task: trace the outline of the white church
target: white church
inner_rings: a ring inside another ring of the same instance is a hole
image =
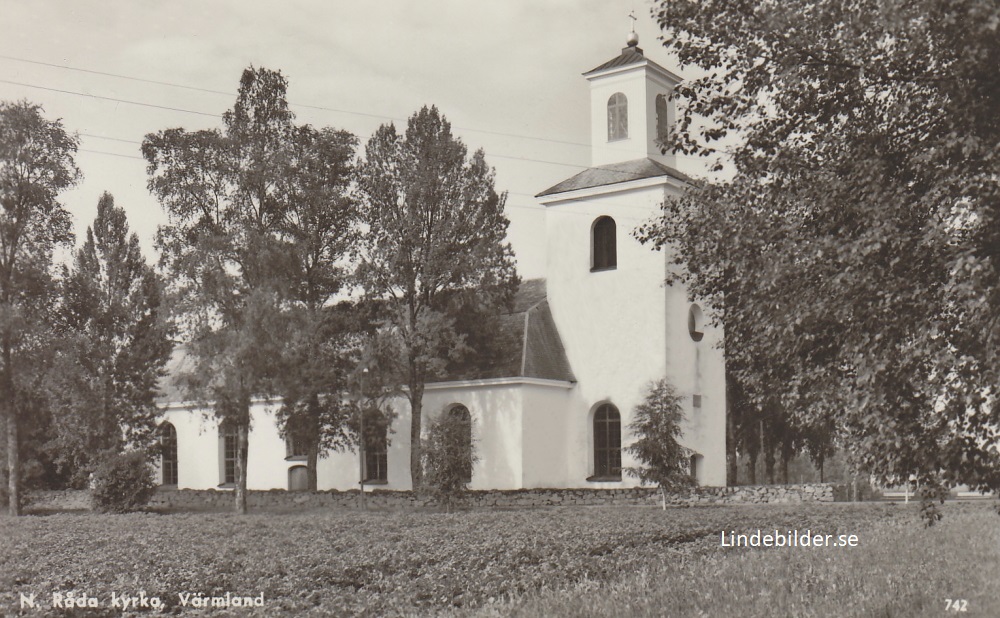
[[[726,413],[724,361],[717,331],[710,327],[699,306],[688,301],[685,289],[665,285],[669,256],[637,242],[631,231],[658,213],[664,198],[681,191],[687,178],[677,170],[673,155],[662,155],[656,143],[675,119],[669,95],[680,78],[645,57],[634,34],[619,55],[584,74],[590,85],[592,167],[536,195],[545,209],[547,280],[522,281],[513,312],[503,321],[518,331],[519,356],[496,377],[428,383],[423,401],[424,428],[435,414],[456,414],[469,420],[478,459],[471,472],[470,489],[587,488],[623,488],[639,484],[621,470],[636,464],[623,448],[635,439],[627,429],[650,384],[665,376],[684,397],[686,418],[681,442],[693,451],[691,469],[700,485],[723,486],[726,481],[725,425]],[[165,487],[200,489],[232,487],[235,481],[236,435],[221,429],[202,406],[167,396],[163,402],[161,481]],[[356,490],[363,474],[366,488],[411,490],[409,463],[409,405],[403,397],[394,404],[396,414],[388,447],[368,449],[362,467],[357,452],[334,452],[317,462],[317,489]],[[307,488],[306,457],[281,438],[274,418],[279,402],[259,401],[252,403],[247,488],[300,490]]]

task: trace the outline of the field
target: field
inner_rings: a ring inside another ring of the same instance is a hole
[[[121,516],[66,514],[0,519],[0,615],[122,615],[121,604],[161,601],[163,611],[183,615],[415,615],[419,614],[548,616],[559,615],[742,616],[939,616],[962,611],[946,610],[947,599],[964,603],[965,615],[1000,616],[1000,519],[989,504],[948,504],[943,523],[927,530],[919,521],[914,505],[869,503],[781,506],[738,506],[694,508],[604,507],[534,509],[447,514],[427,512],[359,512],[256,513],[243,517],[218,513],[141,514]],[[720,532],[750,533],[758,529],[858,535],[858,547],[721,548]],[[67,600],[98,603],[98,609],[69,610],[51,606]],[[229,610],[200,606],[229,593]],[[234,607],[245,598],[263,603],[263,607]],[[37,609],[19,608],[33,593]]]

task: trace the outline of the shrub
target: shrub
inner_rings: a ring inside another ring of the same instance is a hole
[[[466,409],[460,408],[461,412],[450,411],[440,415],[432,421],[424,448],[423,457],[423,490],[449,511],[460,502],[471,480],[472,467],[477,460],[471,436],[471,420]]]
[[[126,513],[141,509],[148,503],[156,489],[153,470],[142,451],[133,451],[122,454],[114,454],[107,457],[96,468],[93,479],[92,498],[94,508],[101,512]]]
[[[642,484],[652,483],[660,487],[663,507],[666,503],[666,493],[683,491],[694,485],[695,481],[690,474],[690,461],[693,451],[679,444],[678,440],[684,415],[680,397],[665,378],[650,385],[646,398],[635,410],[634,419],[630,426],[631,432],[639,438],[625,449],[644,465],[625,469],[627,473],[639,479]]]

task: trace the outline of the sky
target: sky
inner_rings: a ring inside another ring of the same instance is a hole
[[[60,119],[68,131],[80,134],[80,148],[76,160],[85,178],[60,198],[74,217],[78,245],[95,216],[99,196],[107,190],[125,210],[149,260],[155,260],[154,234],[167,218],[146,188],[146,166],[139,149],[144,135],[173,127],[195,130],[221,126],[221,114],[233,105],[241,71],[250,65],[281,71],[289,81],[288,97],[297,122],[350,130],[364,145],[379,125],[392,121],[399,127],[423,105],[437,105],[470,151],[481,148],[496,171],[497,189],[508,193],[509,236],[522,278],[544,277],[544,210],[532,196],[590,165],[588,84],[581,74],[618,55],[631,28],[630,10],[637,16],[635,28],[647,56],[668,69],[683,74],[662,47],[649,3],[638,0],[509,0],[486,2],[459,0],[304,1],[216,0],[178,1],[0,0],[0,101],[26,100],[42,105],[46,119]],[[680,159],[681,171],[697,173],[698,162]]]

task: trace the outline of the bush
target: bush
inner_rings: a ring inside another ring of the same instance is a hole
[[[681,445],[678,441],[682,434],[681,425],[684,419],[681,397],[665,378],[650,385],[645,400],[636,408],[630,430],[639,439],[624,449],[634,456],[641,466],[627,468],[625,472],[639,479],[642,484],[655,484],[660,488],[663,508],[666,508],[666,493],[684,492],[696,483],[690,472],[690,461],[693,451]]]
[[[423,490],[449,511],[461,501],[471,479],[473,465],[477,461],[471,436],[471,419],[464,407],[440,415],[431,423],[423,454]]]
[[[157,488],[152,467],[148,462],[144,453],[137,450],[122,454],[114,454],[104,459],[94,472],[92,495],[94,509],[101,512],[125,513],[139,510],[147,504]]]

